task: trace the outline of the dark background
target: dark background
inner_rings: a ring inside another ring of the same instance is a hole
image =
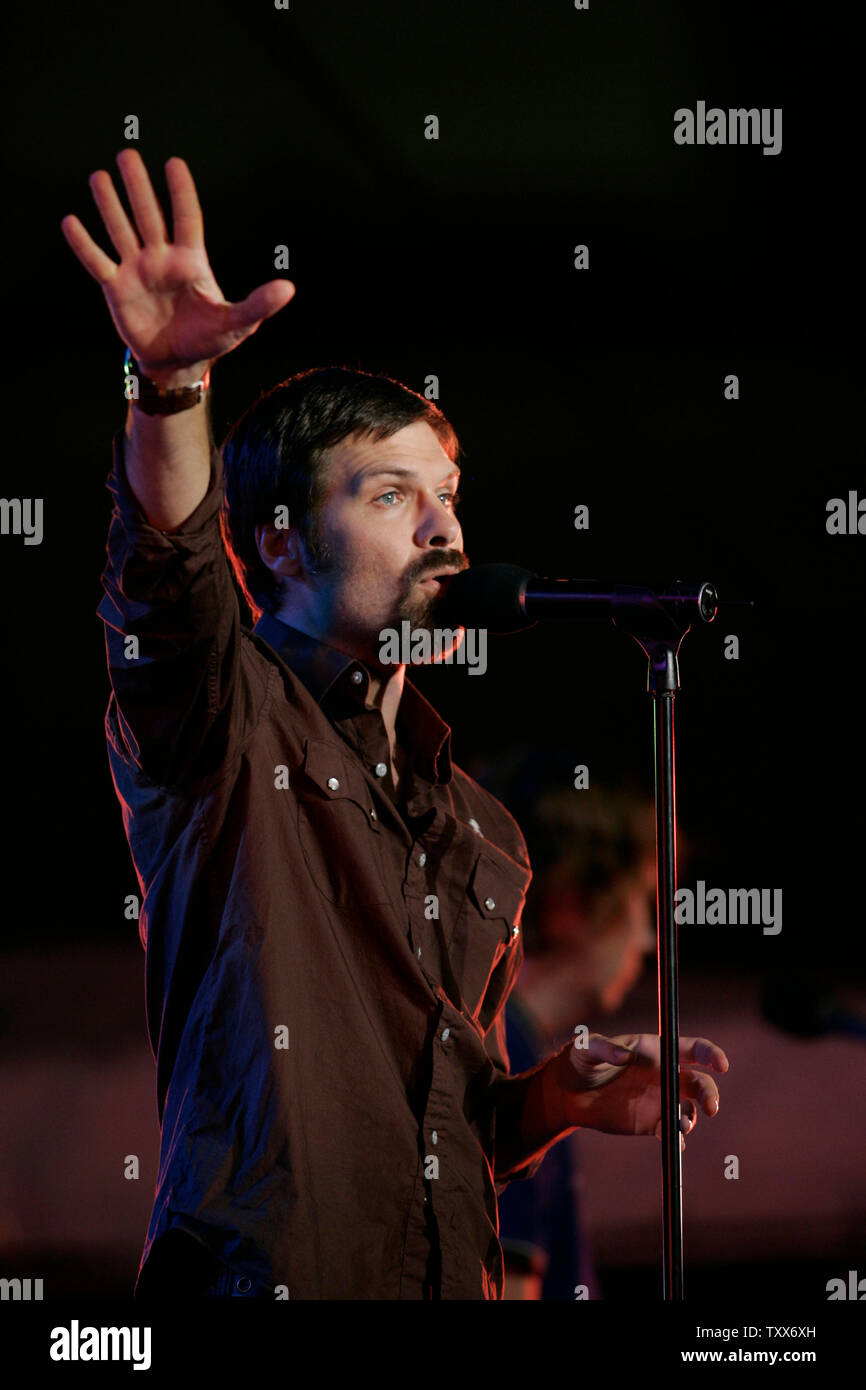
[[[300,3],[285,12],[254,4],[45,5],[16,21],[4,120],[6,217],[4,496],[44,498],[44,543],[0,536],[4,622],[3,981],[0,1018],[6,1100],[3,1261],[55,1269],[60,1286],[123,1289],[137,1266],[155,1167],[155,1116],[131,1106],[125,1131],[120,1077],[93,1112],[116,1121],[104,1167],[117,1180],[117,1153],[140,1152],[143,1180],[99,1200],[67,1152],[104,1150],[108,1141],[74,1106],[58,1119],[59,1065],[81,1057],[94,1076],[120,1054],[133,1056],[146,1107],[151,1101],[137,925],[124,917],[124,896],[138,891],[108,771],[102,724],[108,689],[97,604],[109,512],[110,437],[124,422],[120,346],[97,287],[64,244],[59,219],[75,211],[109,251],[86,179],[122,148],[125,115],[140,117],[140,150],[163,197],[162,162],[181,153],[198,181],[211,265],[230,300],[274,276],[274,246],[289,245],[296,300],[214,371],[213,414],[216,440],[258,392],[304,367],[346,364],[391,374],[419,392],[432,372],[464,450],[461,518],[470,561],[510,560],[547,575],[713,579],[722,594],[756,600],[685,639],[677,713],[678,809],[692,851],[686,883],[783,888],[784,930],[697,927],[680,931],[682,982],[724,979],[732,996],[797,971],[862,1007],[862,696],[859,682],[866,538],[827,536],[826,501],[865,484],[860,449],[853,203],[855,90],[832,14],[772,3],[557,4]],[[492,640],[483,680],[453,666],[413,677],[453,728],[453,756],[467,769],[515,743],[552,738],[582,762],[600,784],[628,775],[652,793],[651,719],[642,653],[617,631],[538,629]],[[675,146],[673,111],[697,103],[783,108],[783,148]],[[863,1089],[862,1043],[800,1043],[784,1111],[804,1123],[803,1066],[817,1060],[816,1094],[846,1115]],[[829,1271],[863,1245],[863,1190],[858,1204],[842,1194]],[[95,1265],[70,1210],[109,1209]],[[805,1183],[794,1149],[787,1155],[791,1229]],[[740,635],[740,660],[723,659],[724,636]],[[590,270],[573,269],[575,244],[589,244]],[[590,530],[574,531],[576,504],[590,506]],[[723,399],[726,374],[739,375],[740,400]],[[439,141],[423,138],[428,113],[440,117]],[[863,1146],[862,1109],[850,1140]]]

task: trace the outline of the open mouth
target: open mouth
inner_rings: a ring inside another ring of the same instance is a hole
[[[446,589],[450,580],[453,576],[453,572],[447,572],[433,576],[426,576],[418,581],[431,592],[436,592]]]

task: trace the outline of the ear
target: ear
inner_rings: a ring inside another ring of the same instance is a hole
[[[303,573],[302,552],[301,543],[296,528],[279,526],[273,523],[261,523],[255,529],[255,541],[262,562],[275,576],[294,578],[300,577]]]

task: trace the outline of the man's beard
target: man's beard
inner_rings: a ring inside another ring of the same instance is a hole
[[[438,625],[438,613],[443,595],[442,591],[428,592],[422,589],[418,581],[445,569],[458,571],[468,567],[468,556],[457,550],[436,552],[435,559],[425,557],[423,562],[412,567],[405,579],[403,590],[397,604],[394,626],[408,620],[412,629],[431,633]]]
[[[423,578],[443,569],[458,571],[468,567],[469,561],[465,553],[455,550],[442,550],[415,563],[404,577],[402,588],[390,617],[381,624],[382,628],[399,628],[407,620],[412,631],[419,630],[432,634],[437,626],[437,614],[443,593],[425,591],[418,582]],[[317,528],[311,540],[305,543],[310,574],[321,580],[334,592],[339,587],[339,581],[348,573],[338,556]]]
[[[435,622],[435,618],[439,595],[420,590],[414,582],[409,582],[397,603],[392,625],[399,628],[402,621],[409,621],[411,630],[421,630],[432,633]]]

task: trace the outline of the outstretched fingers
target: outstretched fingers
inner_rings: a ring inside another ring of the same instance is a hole
[[[295,285],[289,280],[274,280],[261,285],[243,300],[230,306],[229,319],[231,329],[236,332],[248,333],[253,331],[259,324],[279,311],[295,296]]]
[[[204,247],[203,218],[195,184],[186,161],[175,155],[166,162],[165,169],[171,200],[174,244],[191,249],[200,249]]]
[[[93,240],[78,218],[73,213],[61,220],[61,229],[67,242],[82,265],[101,286],[111,280],[117,271],[117,265]]]
[[[89,185],[93,197],[111,241],[121,258],[136,254],[140,248],[138,239],[114,187],[111,177],[106,170],[97,170],[90,176]]]
[[[117,154],[117,161],[135,218],[137,228],[144,244],[155,245],[167,242],[168,237],[161,209],[155,194],[144,161],[136,149],[128,148]]]
[[[690,1097],[698,1103],[707,1115],[715,1115],[719,1108],[719,1095],[718,1088],[712,1077],[703,1072],[682,1068],[680,1072],[680,1083],[679,1088],[681,1097]]]
[[[724,1073],[729,1069],[729,1061],[723,1049],[706,1038],[680,1038],[679,1053],[679,1062],[688,1061],[693,1062],[700,1066],[708,1066],[717,1071]]]
[[[690,1062],[697,1066],[708,1067],[717,1072],[724,1073],[729,1070],[729,1060],[723,1049],[708,1039],[685,1036],[679,1038],[678,1061],[680,1065]],[[661,1037],[656,1034],[644,1033],[637,1035],[617,1035],[615,1042],[632,1050],[636,1057],[652,1061],[656,1066],[660,1066],[661,1052]]]

